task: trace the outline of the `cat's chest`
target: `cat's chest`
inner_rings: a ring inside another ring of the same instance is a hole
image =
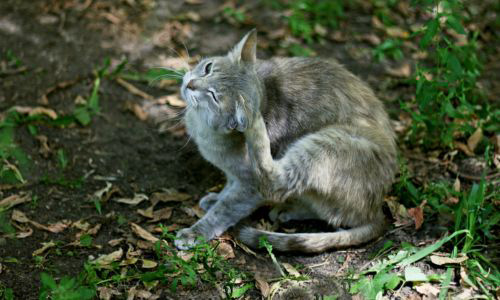
[[[204,158],[225,171],[229,171],[235,168],[239,168],[246,165],[248,160],[248,157],[243,137],[236,134],[221,134],[208,127],[200,122],[193,122],[193,120],[186,120],[186,126],[188,133],[195,142]]]

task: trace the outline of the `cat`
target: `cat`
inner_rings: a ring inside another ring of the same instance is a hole
[[[271,210],[271,217],[280,221],[315,219],[323,220],[335,227],[348,229],[322,233],[275,233],[244,226],[239,229],[238,238],[249,246],[257,247],[262,236],[277,250],[315,253],[335,248],[359,245],[380,236],[385,229],[385,218],[382,211],[383,199],[393,180],[396,169],[396,152],[395,136],[383,106],[368,86],[333,59],[305,58],[276,58],[261,61],[256,58],[257,34],[255,29],[248,33],[227,55],[207,58],[182,77],[181,96],[188,103],[184,118],[188,133],[196,143],[202,156],[225,173],[228,182],[220,193],[209,193],[200,200],[200,206],[207,213],[192,226],[178,231],[175,245],[180,249],[188,249],[197,244],[201,235],[206,241],[217,237],[261,206],[271,204],[278,208]]]

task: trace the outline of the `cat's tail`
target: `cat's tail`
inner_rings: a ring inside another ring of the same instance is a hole
[[[385,226],[384,222],[375,222],[353,228],[334,232],[318,233],[279,233],[260,230],[250,227],[244,227],[239,230],[239,239],[244,243],[253,248],[258,248],[260,238],[263,237],[273,246],[273,250],[286,251],[296,251],[308,253],[318,253],[333,248],[342,248],[362,244],[371,240],[379,236],[383,233]]]

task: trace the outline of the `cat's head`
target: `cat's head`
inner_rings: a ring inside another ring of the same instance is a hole
[[[259,108],[260,94],[260,85],[255,71],[257,35],[255,29],[245,35],[241,41],[225,56],[217,56],[204,59],[195,67],[184,75],[181,90],[181,95],[187,103],[187,110],[195,110],[201,121],[205,122],[210,127],[220,132],[245,131],[252,122],[254,114]]]

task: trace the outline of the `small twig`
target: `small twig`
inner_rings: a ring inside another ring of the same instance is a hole
[[[0,71],[0,77],[12,75],[16,75],[17,74],[22,73],[28,70],[29,69],[25,66],[23,66],[15,69]]]
[[[121,78],[116,78],[116,82],[126,89],[128,91],[133,94],[141,97],[147,100],[152,100],[155,98],[154,97],[139,89],[130,83]]]

